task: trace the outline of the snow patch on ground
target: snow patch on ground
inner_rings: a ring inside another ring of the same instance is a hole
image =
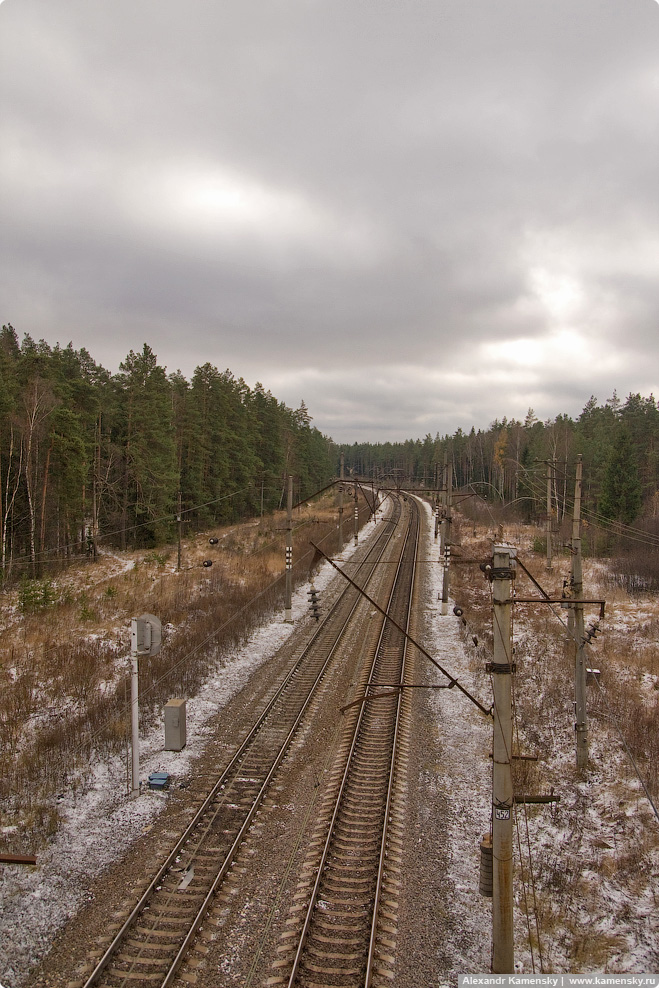
[[[490,966],[489,930],[491,926],[490,902],[478,894],[478,882],[481,838],[489,831],[491,772],[489,759],[492,731],[491,722],[455,687],[449,690],[430,691],[430,702],[436,717],[441,764],[436,783],[451,810],[446,826],[451,862],[449,869],[451,880],[450,896],[453,925],[445,953],[454,955],[454,973],[488,971]],[[472,663],[466,653],[460,632],[460,623],[453,613],[454,600],[449,599],[448,615],[439,615],[443,571],[441,565],[434,565],[429,569],[427,608],[438,611],[424,645],[437,661],[486,707],[490,702],[475,677]],[[437,557],[431,516],[427,528],[426,559]],[[424,505],[430,517],[432,510]],[[437,682],[443,681],[438,672]],[[470,946],[465,954],[465,943]]]
[[[0,876],[0,980],[4,988],[20,988],[30,969],[46,954],[56,931],[78,910],[88,896],[90,883],[138,837],[149,830],[166,803],[166,793],[145,789],[137,800],[127,795],[126,763],[120,757],[91,764],[91,779],[83,794],[64,793],[59,806],[64,822],[55,838],[39,856],[37,869],[3,864]],[[291,635],[295,625],[276,619],[254,631],[243,646],[223,658],[223,666],[209,678],[197,695],[187,700],[186,713],[187,745],[181,752],[163,751],[163,729],[160,724],[140,739],[140,778],[145,781],[152,772],[166,770],[176,782],[184,781],[211,734],[210,719],[245,685],[252,673],[277,651]],[[308,582],[298,587],[292,595],[292,617],[297,623],[308,613]],[[318,591],[324,590],[336,574],[330,563],[323,561],[313,578]],[[347,562],[357,547],[352,541],[337,559]],[[360,542],[371,537],[376,527],[371,521],[360,533]]]
[[[526,814],[518,807],[519,832],[514,828],[514,917],[516,969],[521,972],[608,973],[646,974],[659,970],[659,826],[611,721],[589,718],[589,770],[581,780],[575,770],[573,691],[570,683],[556,685],[556,657],[564,647],[564,635],[558,623],[556,633],[540,637],[523,614],[516,615],[514,636],[518,665],[517,690],[523,689],[532,713],[527,726],[533,737],[520,733],[520,749],[541,756],[535,792],[548,792],[553,786],[561,801],[555,805],[528,805],[528,845]],[[491,901],[478,895],[479,843],[490,827],[492,725],[455,689],[430,694],[436,715],[442,760],[437,779],[453,810],[446,824],[451,850],[452,908],[458,933],[444,954],[453,954],[453,975],[490,971]],[[431,567],[427,607],[437,613],[424,643],[441,664],[487,707],[491,701],[490,687],[483,673],[484,659],[470,648],[449,601],[448,616],[439,616],[442,567]],[[658,620],[647,600],[626,597],[607,609],[607,626],[626,637],[625,648],[632,648],[632,636],[643,624]],[[590,594],[606,596],[606,564],[588,560],[585,581]],[[594,647],[592,661],[603,668],[604,690],[615,688],[616,677],[624,674],[624,651],[618,656],[620,668],[608,668]],[[562,710],[543,701],[545,690],[562,691]],[[537,944],[533,883],[535,890],[542,959]],[[429,531],[428,558],[437,558],[437,547]],[[654,693],[656,676],[645,673],[648,694]],[[595,701],[598,687],[590,683],[588,704]],[[526,888],[526,902],[520,864],[520,844]],[[528,924],[533,937],[533,954],[529,945]],[[534,875],[530,881],[529,853]]]

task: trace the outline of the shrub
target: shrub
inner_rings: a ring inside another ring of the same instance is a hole
[[[19,608],[23,614],[30,613],[35,613],[40,610],[53,606],[57,603],[57,595],[50,580],[32,580],[24,576],[19,586],[18,597]]]

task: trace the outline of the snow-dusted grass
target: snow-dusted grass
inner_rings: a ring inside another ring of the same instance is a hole
[[[440,692],[430,691],[430,703],[436,719],[439,745],[437,783],[451,810],[444,826],[449,846],[451,884],[449,894],[455,940],[447,945],[446,953],[453,953],[455,972],[489,971],[490,959],[488,929],[491,924],[489,901],[475,894],[478,884],[480,842],[484,834],[489,833],[491,765],[488,755],[491,748],[491,722],[460,692],[454,688]],[[489,706],[488,683],[463,640],[461,623],[453,614],[454,599],[450,599],[448,616],[438,616],[442,588],[442,567],[434,564],[429,573],[426,607],[438,613],[423,644],[434,658],[484,705]],[[429,507],[425,505],[429,518],[425,555],[429,560],[438,556]],[[465,942],[472,946],[465,955]]]
[[[28,869],[17,866],[0,867],[0,983],[6,988],[20,988],[30,968],[45,954],[57,929],[83,905],[88,884],[109,864],[117,859],[135,839],[148,830],[166,804],[167,794],[144,789],[138,799],[129,798],[125,756],[123,752],[90,761],[83,786],[64,790],[56,802],[57,820],[51,838],[39,849],[37,869]],[[163,729],[160,721],[141,736],[140,779],[145,780],[151,772],[165,769],[177,783],[185,780],[211,734],[210,720],[244,686],[251,674],[277,650],[291,634],[295,625],[282,621],[283,613],[273,615],[228,654],[217,654],[214,670],[187,703],[187,745],[181,752],[163,751]],[[292,612],[294,622],[299,622],[308,611],[307,582],[293,593]],[[314,586],[321,592],[336,574],[329,563],[323,563],[314,575]],[[356,547],[350,542],[339,558],[348,560]],[[14,836],[15,824],[0,828],[5,838]],[[370,524],[360,534],[361,541],[370,537],[376,528]]]
[[[646,973],[659,970],[659,824],[619,736],[621,732],[657,805],[657,760],[659,724],[657,649],[659,601],[648,595],[632,598],[618,588],[610,588],[605,563],[586,559],[584,569],[585,597],[608,599],[600,636],[588,650],[588,663],[601,670],[599,685],[589,680],[589,766],[582,778],[576,768],[573,704],[574,695],[572,661],[566,654],[566,610],[544,606],[516,606],[514,619],[516,732],[513,746],[522,753],[538,755],[538,761],[516,768],[516,791],[544,794],[554,791],[561,798],[556,804],[519,806],[514,839],[517,849],[515,871],[515,907],[516,957],[520,970],[531,971]],[[479,731],[478,717],[460,707],[448,733],[455,729],[461,747],[458,768],[465,781],[466,795],[460,797],[452,777],[453,799],[465,799],[464,813],[478,805],[478,826],[466,825],[463,816],[455,833],[454,860],[468,862],[471,895],[455,897],[464,924],[483,925],[483,905],[473,897],[473,869],[478,869],[474,851],[479,833],[489,830],[489,810],[480,808],[489,785],[487,751],[491,750],[491,725],[487,744],[477,745],[469,730],[464,738],[459,735],[466,720]],[[488,687],[482,669],[491,642],[489,588],[477,569],[455,567],[454,594],[465,613],[466,627],[449,614],[444,639],[453,656],[455,627],[461,627],[462,648],[471,656],[455,674],[473,675],[475,693],[482,699]],[[551,574],[544,573],[544,562],[522,551],[523,561],[543,587],[558,595],[570,561],[560,558]],[[491,543],[485,530],[463,524],[463,549],[466,556],[491,556]],[[475,953],[463,969],[489,970],[489,959]],[[537,591],[518,574],[520,596],[537,596]],[[533,543],[521,531],[515,533],[520,545]],[[442,710],[452,709],[442,696]]]
[[[4,833],[8,851],[32,853],[58,829],[57,793],[86,786],[94,763],[125,751],[129,729],[129,636],[131,616],[150,611],[163,620],[164,646],[160,655],[141,666],[140,679],[142,729],[149,729],[169,695],[194,695],[232,646],[238,647],[264,616],[280,603],[283,594],[284,538],[281,515],[220,529],[212,546],[206,533],[184,543],[181,572],[177,571],[175,549],[102,555],[98,562],[78,565],[53,579],[3,590],[4,626],[0,630],[0,826],[15,828]],[[300,509],[294,515],[294,555],[300,576],[307,571],[313,556],[308,537],[336,539],[335,510],[329,501]]]
[[[518,672],[515,685],[519,751],[540,756],[516,782],[525,792],[546,793],[553,787],[561,800],[553,806],[531,806],[517,815],[523,870],[516,850],[515,881],[516,958],[523,971],[648,973],[659,969],[659,827],[610,717],[614,715],[634,753],[642,775],[656,786],[648,744],[657,738],[659,603],[650,596],[634,598],[608,585],[605,563],[585,560],[584,581],[587,596],[607,598],[607,615],[590,655],[601,672],[602,695],[593,682],[589,686],[589,770],[582,779],[575,769],[571,666],[565,656],[563,626],[547,608],[516,608],[514,632]],[[121,753],[93,761],[84,788],[65,790],[56,806],[60,830],[40,849],[38,869],[3,868],[0,887],[0,982],[7,988],[19,988],[30,965],[45,953],[57,928],[82,904],[88,882],[151,825],[168,797],[148,790],[137,801],[127,798],[126,762]],[[445,824],[451,855],[449,895],[457,933],[445,952],[454,954],[454,971],[488,971],[490,960],[490,902],[476,894],[479,839],[489,831],[491,768],[491,724],[454,689],[431,695],[438,727],[438,786],[443,788],[452,811]],[[188,744],[184,751],[163,753],[160,722],[143,735],[141,775],[163,768],[182,781],[210,733],[210,717],[231,698],[292,631],[276,617],[252,632],[247,640],[220,657],[193,698],[188,698]],[[490,686],[484,670],[491,634],[489,586],[478,569],[455,566],[449,615],[435,618],[425,646],[487,706]],[[523,560],[543,586],[559,588],[568,563],[560,558],[550,579],[530,553],[531,535],[520,527],[508,536],[525,546]],[[464,555],[484,559],[492,550],[487,531],[462,525]],[[440,566],[431,567],[426,606],[435,610],[441,585]],[[294,594],[294,616],[297,621],[307,608],[306,584]],[[334,573],[326,563],[315,576],[315,586],[321,590]],[[454,601],[464,608],[466,626],[451,613]],[[437,558],[436,543],[429,535],[426,558]],[[527,937],[527,908],[532,933],[533,955]]]

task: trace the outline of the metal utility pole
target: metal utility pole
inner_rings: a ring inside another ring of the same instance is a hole
[[[285,593],[285,614],[284,619],[286,623],[293,623],[292,618],[292,574],[293,556],[292,535],[293,523],[292,516],[293,494],[293,480],[292,475],[288,475],[288,480],[287,503],[287,515],[286,538],[285,561],[286,576]]]
[[[354,541],[355,547],[358,543],[359,521],[358,494],[358,485],[355,479],[354,494]]]
[[[131,623],[131,725],[132,747],[132,796],[138,796],[140,791],[139,774],[139,716],[138,693],[138,656],[154,656],[160,651],[161,641],[161,621],[153,615],[147,613],[138,618],[132,618]]]
[[[547,555],[546,567],[547,571],[552,571],[552,549],[551,540],[552,518],[552,490],[553,468],[553,461],[547,461],[546,501],[547,518],[546,527],[546,557]]]
[[[441,614],[446,615],[448,611],[450,566],[452,511],[452,463],[446,467],[445,474],[446,478],[445,491],[445,510],[443,543],[444,565],[442,589],[442,597]]]
[[[511,545],[495,545],[491,577],[493,585],[493,629],[494,647],[493,660],[486,668],[492,674],[494,702],[492,813],[493,875],[492,932],[492,973],[514,973],[513,925],[513,894],[512,875],[513,857],[512,824],[513,794],[511,764],[512,740],[512,701],[511,678],[513,671],[511,633],[512,580],[514,576],[516,551]]]
[[[581,493],[582,485],[582,457],[580,453],[577,459],[573,518],[571,564],[571,590],[575,600],[571,607],[573,617],[572,624],[573,643],[575,656],[575,721],[576,743],[576,761],[578,769],[583,770],[587,767],[588,749],[586,705],[586,668],[584,624],[584,605],[580,602],[583,596],[583,583],[580,526]]]
[[[344,477],[345,457],[343,453],[340,454],[340,482],[339,486],[338,525],[338,549],[339,553],[343,550],[343,485]]]

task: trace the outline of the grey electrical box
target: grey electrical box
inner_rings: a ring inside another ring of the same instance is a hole
[[[165,750],[176,751],[182,750],[186,744],[186,699],[170,699],[164,707],[165,739]]]

